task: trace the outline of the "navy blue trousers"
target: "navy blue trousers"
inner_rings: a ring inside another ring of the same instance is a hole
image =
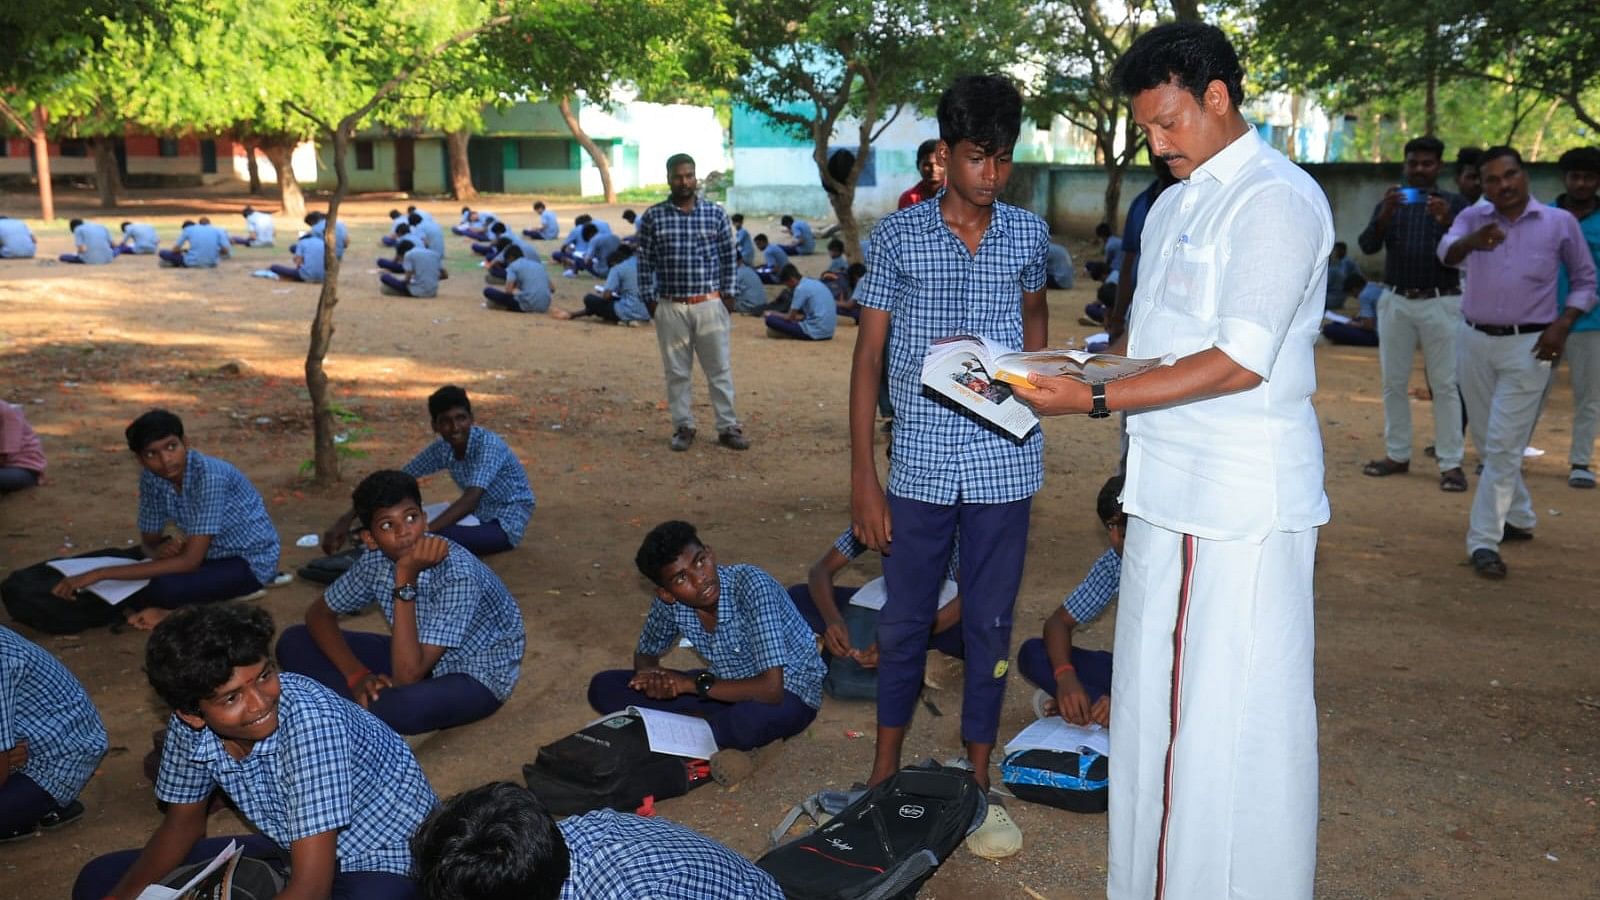
[[[409,900],[417,896],[416,884],[409,878],[387,873],[365,872],[339,872],[334,877],[331,896],[336,900]],[[92,860],[80,871],[72,892],[72,900],[100,900],[108,895],[128,869],[137,861],[142,850],[126,850],[103,855]],[[288,860],[288,852],[260,834],[208,838],[199,840],[181,865],[188,865],[208,861],[224,849],[230,841],[239,841],[245,856],[284,861]]]
[[[132,598],[139,605],[131,608],[158,607],[168,609],[232,599],[259,591],[263,586],[252,571],[247,561],[239,556],[204,560],[195,571],[165,575],[150,579],[150,585]]]
[[[59,805],[52,796],[22,772],[13,772],[0,788],[0,835],[30,832],[44,816],[57,809]]]
[[[444,536],[461,545],[476,556],[481,557],[507,551],[513,549],[508,537],[496,520],[474,526],[455,524],[442,529],[434,530],[434,533]]]
[[[795,694],[785,691],[779,704],[770,704],[754,701],[729,703],[689,694],[669,700],[655,700],[627,686],[635,673],[631,670],[607,670],[594,675],[588,689],[588,701],[594,710],[603,715],[620,711],[631,705],[704,718],[710,723],[718,748],[750,750],[799,734],[811,723],[817,712]],[[704,670],[690,670],[691,677]]]
[[[1073,646],[1070,657],[1077,678],[1084,688],[1091,703],[1111,692],[1113,659],[1111,652],[1088,650]],[[1033,638],[1023,642],[1017,653],[1017,667],[1024,678],[1054,697],[1057,689],[1057,683],[1044,642],[1041,638]]]

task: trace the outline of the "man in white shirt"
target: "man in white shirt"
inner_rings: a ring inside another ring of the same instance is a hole
[[[248,204],[241,213],[247,224],[248,235],[243,237],[231,237],[231,243],[237,245],[255,247],[273,247],[275,238],[275,226],[272,214],[257,210]]]
[[[1126,352],[1137,358],[1173,354],[1174,364],[1095,388],[1064,378],[1042,378],[1015,393],[1043,413],[1105,413],[1127,409],[1130,446],[1123,503],[1128,518],[1113,681],[1108,897],[1114,898],[1309,898],[1312,894],[1318,814],[1316,716],[1313,697],[1312,578],[1318,527],[1328,520],[1318,419],[1310,401],[1315,385],[1313,356],[1334,232],[1324,194],[1312,179],[1262,142],[1240,114],[1242,67],[1223,33],[1210,25],[1176,23],[1148,31],[1118,62],[1112,81],[1132,98],[1133,119],[1180,182],[1159,195],[1144,231]]]

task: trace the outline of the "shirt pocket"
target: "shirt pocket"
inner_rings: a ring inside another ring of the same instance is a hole
[[[1219,252],[1216,244],[1200,245],[1183,242],[1172,251],[1173,259],[1168,271],[1165,288],[1165,299],[1173,309],[1198,317],[1209,317],[1215,309],[1216,280]]]

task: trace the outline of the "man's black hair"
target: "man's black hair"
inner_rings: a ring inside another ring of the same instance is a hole
[[[1513,158],[1519,168],[1523,166],[1523,160],[1519,152],[1510,146],[1498,145],[1486,149],[1480,158],[1479,164],[1480,168],[1486,167],[1491,161],[1504,157]]]
[[[586,239],[592,239],[597,235],[599,230],[597,224],[590,222],[583,225],[581,231],[581,236]]]
[[[789,227],[796,221],[793,215],[783,215],[780,220],[780,224],[784,227]]]
[[[1404,145],[1403,152],[1406,156],[1415,153],[1421,153],[1430,154],[1442,162],[1444,158],[1445,144],[1439,139],[1431,135],[1425,135],[1411,139]]]
[[[446,385],[433,392],[429,397],[427,403],[430,421],[437,420],[439,416],[448,411],[457,408],[465,409],[470,415],[472,411],[467,393],[463,388],[453,385]]]
[[[695,161],[691,155],[684,153],[678,153],[669,157],[666,162],[666,173],[670,177],[675,169],[682,164],[687,164],[695,167]]]
[[[148,411],[133,420],[125,429],[125,437],[130,450],[139,454],[152,443],[170,436],[184,438],[184,427],[182,421],[176,414],[164,409],[157,408]]]
[[[158,624],[149,637],[145,651],[145,672],[152,687],[169,707],[182,713],[199,714],[201,700],[209,698],[232,678],[234,668],[259,663],[267,659],[274,630],[273,617],[264,609],[251,603],[229,602],[179,608]]]
[[[1022,114],[1022,97],[1010,79],[995,75],[969,75],[957,78],[941,97],[937,110],[940,139],[953,149],[959,141],[966,140],[992,156],[1015,146],[1020,131]]]
[[[1333,246],[1335,250],[1348,252],[1348,246],[1346,242],[1340,241],[1336,241]]]
[[[916,165],[920,168],[923,162],[933,155],[937,148],[938,144],[938,139],[927,139],[920,143],[916,152]]]
[[[406,240],[400,240],[396,245],[396,252],[397,256],[402,257],[411,250],[415,249],[415,245],[408,239]]]
[[[247,204],[241,211],[241,216],[247,218],[256,212],[252,206]]]
[[[1587,172],[1600,174],[1600,149],[1593,147],[1581,147],[1566,151],[1558,160],[1558,166],[1563,174],[1571,172]]]
[[[581,214],[575,217],[574,222],[574,226],[581,226],[592,221],[593,217],[589,214]]]
[[[465,214],[470,212],[471,210],[470,206],[464,205],[461,209],[461,213]]]
[[[491,244],[496,253],[502,252],[515,245],[511,237],[503,236],[495,239]]]
[[[126,232],[127,230],[133,223],[129,221],[125,221],[120,224],[119,231]]]
[[[662,586],[661,571],[679,557],[687,546],[703,546],[692,524],[679,520],[671,520],[658,525],[645,536],[636,554],[635,561],[637,569],[653,583]]]
[[[445,802],[422,823],[411,842],[421,896],[430,900],[557,900],[571,872],[570,850],[553,817],[532,792],[508,782],[496,782],[469,790]]]
[[[1123,510],[1119,499],[1124,485],[1124,475],[1114,475],[1106,481],[1097,495],[1096,504],[1097,515],[1103,523],[1115,524],[1123,520]]]
[[[754,236],[753,243],[760,245],[768,242],[767,236],[763,233]]]
[[[782,269],[779,275],[779,280],[786,283],[791,280],[800,280],[802,276],[800,272],[796,266],[792,264],[787,264]]]
[[[608,266],[613,267],[630,258],[635,255],[635,250],[633,246],[628,244],[620,244],[616,250],[609,254],[606,261]]]
[[[494,234],[504,234],[507,230],[507,226],[503,221],[497,220],[490,225],[490,232]]]
[[[731,215],[730,220],[734,225],[741,225],[744,221],[744,215],[741,213],[735,213]]]
[[[1467,168],[1477,168],[1480,164],[1483,149],[1475,147],[1463,147],[1458,150],[1455,161],[1455,172],[1458,177]]]
[[[180,225],[180,229],[188,228],[194,225],[196,223],[192,220],[186,219]]]
[[[845,248],[843,241],[837,238],[829,240],[827,247],[829,251],[839,250],[842,254]]]
[[[407,205],[406,211],[408,215],[417,211],[417,207],[414,205]]]
[[[415,478],[406,472],[395,470],[380,470],[369,475],[361,481],[352,493],[352,505],[361,528],[372,528],[372,520],[378,510],[393,506],[412,499],[420,508],[422,501],[419,487]]]
[[[418,226],[422,223],[423,219],[419,212],[410,212],[407,217],[407,226]]]
[[[80,218],[74,218],[69,221],[69,230],[75,230],[82,225],[84,220]]]
[[[1201,102],[1210,82],[1222,81],[1236,110],[1243,102],[1243,70],[1234,47],[1223,32],[1215,26],[1192,22],[1175,22],[1156,27],[1139,37],[1118,60],[1112,72],[1112,81],[1119,92],[1130,97],[1176,80],[1176,85]]]

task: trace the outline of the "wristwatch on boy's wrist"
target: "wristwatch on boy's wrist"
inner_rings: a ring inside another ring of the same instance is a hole
[[[413,584],[405,584],[403,585],[398,585],[394,588],[393,595],[394,599],[398,601],[409,602],[415,602],[418,596],[417,587]]]
[[[1092,409],[1087,415],[1091,418],[1105,418],[1111,414],[1106,404],[1106,391],[1104,383],[1096,383],[1091,385]]]
[[[703,697],[708,696],[709,691],[717,681],[716,675],[709,671],[703,671],[696,676],[695,681],[695,691],[698,696]]]

